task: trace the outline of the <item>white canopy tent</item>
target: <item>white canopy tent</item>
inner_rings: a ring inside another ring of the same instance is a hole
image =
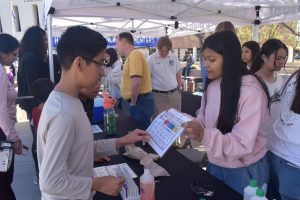
[[[172,37],[175,36],[187,35],[194,34],[201,30],[206,32],[214,30],[215,25],[211,23],[202,23],[188,22],[180,23],[178,29],[174,28],[175,23],[174,21],[166,20],[150,20],[136,19],[114,18],[85,17],[54,17],[52,23],[53,35],[60,35],[67,27],[77,25],[84,25],[89,27],[100,32],[104,35],[110,36],[115,35],[119,33],[124,31],[128,31],[132,32],[136,36],[159,36],[167,34]]]
[[[299,19],[299,0],[233,0],[45,0],[45,14],[47,14],[51,7],[55,8],[54,17],[99,17],[108,18],[142,19],[146,22],[148,20],[176,20],[184,22],[218,23],[227,20],[231,21],[235,24],[242,25],[247,25],[252,24],[256,18],[256,13],[255,6],[260,6],[260,14],[259,16],[262,24],[280,22],[284,20]]]
[[[88,25],[102,33],[112,34],[124,31],[130,31],[135,34],[152,35],[162,35],[166,33],[166,29],[168,29],[168,34],[175,34],[183,31],[192,33],[199,32],[203,32],[211,30],[221,21],[230,21],[237,26],[254,25],[256,31],[254,35],[257,36],[259,24],[268,24],[281,22],[295,20],[300,18],[299,0],[198,0],[45,0],[44,11],[44,22],[47,21],[49,46],[49,54],[52,55],[51,37],[52,39],[52,22],[56,31],[71,25]],[[50,66],[54,62],[50,59]],[[53,77],[53,73],[51,73],[51,78]]]

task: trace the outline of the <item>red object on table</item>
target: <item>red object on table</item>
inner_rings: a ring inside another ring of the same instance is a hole
[[[102,95],[104,99],[104,109],[112,109],[115,105],[117,102],[109,93],[103,93]]]

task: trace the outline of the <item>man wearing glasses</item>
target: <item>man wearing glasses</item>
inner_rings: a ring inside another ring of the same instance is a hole
[[[62,69],[62,73],[60,81],[51,93],[43,108],[39,123],[37,137],[37,151],[40,174],[39,182],[43,200],[54,200],[73,199],[92,200],[96,191],[115,196],[119,193],[124,182],[124,178],[118,178],[111,176],[97,177],[93,177],[93,163],[95,156],[106,156],[118,153],[118,148],[125,145],[139,141],[146,141],[148,137],[145,131],[136,130],[120,138],[94,141],[90,123],[78,97],[84,88],[89,91],[97,86],[99,80],[104,73],[103,64],[105,57],[105,49],[107,45],[106,39],[99,33],[85,27],[79,26],[75,26],[67,29],[60,39],[57,49],[58,55]]]
[[[134,48],[134,40],[132,35],[127,32],[123,32],[118,35],[116,39],[116,48],[120,55],[127,57],[125,62],[121,79],[121,84],[120,88],[122,97],[125,101],[125,107],[129,107],[129,112],[132,117],[146,128],[151,124],[151,118],[154,113],[154,96],[152,92],[151,74],[148,65],[147,61],[143,53],[137,49]]]

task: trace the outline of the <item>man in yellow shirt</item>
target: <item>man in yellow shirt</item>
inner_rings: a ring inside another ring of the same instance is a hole
[[[121,79],[121,86],[120,84],[121,95],[124,100],[125,104],[128,109],[130,114],[134,119],[140,123],[146,128],[151,124],[151,118],[154,113],[154,97],[152,91],[151,74],[146,58],[142,52],[134,48],[134,40],[132,35],[127,32],[123,32],[118,35],[116,39],[116,48],[120,55],[127,57],[125,62]]]

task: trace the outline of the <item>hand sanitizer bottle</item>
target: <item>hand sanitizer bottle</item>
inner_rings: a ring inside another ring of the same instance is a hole
[[[265,197],[265,193],[263,189],[257,189],[256,191],[256,195],[251,198],[250,200],[269,200]]]
[[[244,188],[244,195],[243,200],[250,200],[252,196],[255,196],[257,188],[258,188],[257,185],[257,181],[255,180],[250,180],[249,184],[248,186]]]
[[[141,200],[155,200],[155,183],[154,178],[151,174],[149,169],[144,168],[144,173],[140,178],[140,194]]]

